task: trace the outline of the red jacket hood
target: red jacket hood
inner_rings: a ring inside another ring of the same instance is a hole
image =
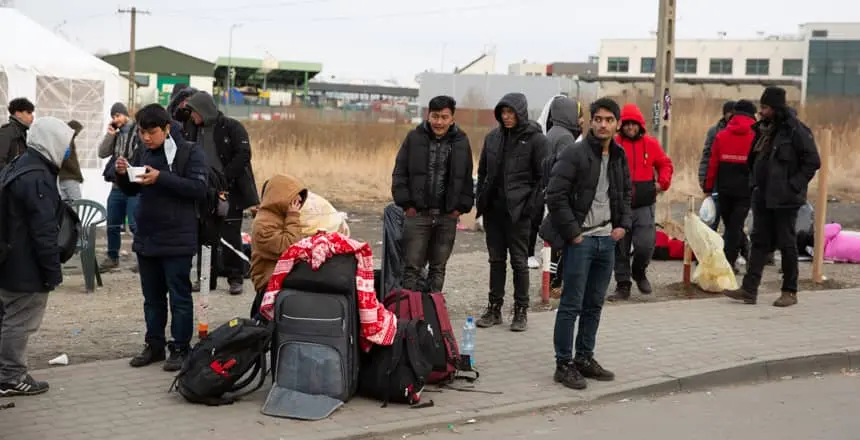
[[[727,125],[726,129],[733,134],[738,135],[746,135],[752,132],[752,125],[757,121],[753,118],[742,114],[735,114],[730,120]]]
[[[628,121],[636,122],[640,125],[642,134],[646,133],[646,127],[645,120],[640,110],[637,105],[631,103],[624,105],[621,111],[621,125]]]

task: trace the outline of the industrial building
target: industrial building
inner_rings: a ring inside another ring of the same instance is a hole
[[[724,97],[747,97],[759,94],[763,86],[776,85],[786,88],[789,100],[798,101],[826,97],[860,95],[860,23],[810,23],[800,25],[797,34],[769,36],[744,40],[723,38],[713,39],[675,40],[675,87],[672,95],[678,99],[699,96]],[[653,77],[656,65],[656,38],[644,39],[602,40],[598,60],[599,89],[602,95],[619,96],[642,95],[650,97],[653,93]]]

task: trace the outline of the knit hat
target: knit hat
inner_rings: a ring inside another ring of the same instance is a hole
[[[757,109],[754,103],[749,100],[741,99],[735,103],[732,111],[736,114],[742,114],[750,117],[755,118],[755,114],[757,113]]]
[[[782,109],[786,107],[786,90],[779,87],[772,86],[765,89],[760,99],[760,104],[768,106],[774,109]]]
[[[129,116],[128,110],[126,106],[126,105],[121,102],[115,102],[117,103],[113,104],[110,110],[110,116],[112,117],[118,114],[123,114],[121,115]]]
[[[736,102],[731,100],[729,100],[723,103],[722,112],[724,114],[732,112],[734,109]]]

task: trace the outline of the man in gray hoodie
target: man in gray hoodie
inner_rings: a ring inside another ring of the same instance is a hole
[[[3,225],[5,229],[0,247],[0,302],[4,306],[0,344],[0,397],[41,394],[49,390],[48,383],[34,380],[27,372],[27,348],[29,337],[39,330],[45,311],[49,293],[57,288],[63,281],[61,266],[60,247],[58,243],[59,215],[61,204],[57,182],[59,168],[69,153],[69,147],[74,131],[62,120],[50,116],[36,119],[29,129],[26,150],[0,174],[4,202]]]

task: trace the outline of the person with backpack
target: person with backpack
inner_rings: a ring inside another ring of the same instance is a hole
[[[544,162],[543,187],[547,187],[552,168],[560,153],[577,142],[582,135],[582,127],[584,123],[581,102],[565,96],[557,96],[550,103],[546,120],[546,133],[549,144],[548,153]],[[554,246],[551,251],[551,263],[556,264],[556,271],[551,278],[551,288],[557,297],[560,293],[560,289],[563,276],[563,267],[559,265],[564,246]],[[539,229],[543,227],[544,211],[540,212],[541,223]],[[553,242],[542,233],[541,237],[546,241]]]
[[[174,139],[170,134],[171,119],[166,110],[158,104],[150,104],[139,110],[135,116],[141,142],[143,147],[133,161],[121,156],[116,161],[116,182],[126,195],[140,197],[140,203],[136,213],[137,231],[134,236],[133,250],[137,255],[142,291],[144,298],[144,312],[146,325],[145,348],[129,362],[132,367],[140,367],[165,360],[165,348],[169,349],[170,355],[162,368],[166,371],[178,371],[188,353],[194,326],[194,315],[190,276],[192,260],[197,250],[198,236],[198,217],[197,204],[205,198],[207,189],[207,171],[203,152],[192,144]],[[128,170],[130,166],[144,167],[146,172],[135,181],[130,180]],[[165,336],[165,328],[168,318],[168,301],[170,306],[172,342],[168,343]]]
[[[135,212],[138,205],[138,200],[136,196],[129,196],[121,190],[116,182],[115,163],[119,156],[130,160],[137,151],[139,144],[136,125],[130,118],[127,107],[122,102],[116,102],[110,109],[111,122],[108,126],[107,131],[98,149],[98,155],[100,159],[110,158],[105,167],[103,174],[104,180],[113,184],[107,200],[107,257],[99,263],[100,272],[106,272],[119,267],[119,255],[122,244],[122,232],[127,219],[129,228],[132,234],[136,233]]]
[[[251,148],[248,133],[241,123],[217,110],[213,97],[205,91],[200,91],[190,96],[185,102],[185,106],[190,112],[190,117],[196,126],[196,142],[202,149],[211,172],[220,175],[226,184],[225,192],[229,203],[229,209],[220,227],[220,236],[235,249],[242,249],[241,230],[244,210],[260,204],[251,164]],[[245,269],[243,260],[230,249],[223,246],[221,253],[223,257],[223,269],[229,284],[229,293],[235,295],[242,294]],[[217,288],[217,252],[213,252],[212,271],[210,275],[210,290]]]
[[[29,338],[39,329],[45,312],[49,293],[62,283],[61,253],[62,249],[58,241],[58,232],[62,205],[57,184],[58,169],[69,151],[69,146],[74,132],[66,123],[56,118],[48,116],[37,119],[29,129],[26,151],[0,171],[0,229],[0,302],[3,306],[2,327],[0,341],[0,397],[41,394],[49,390],[48,382],[34,380],[27,372],[27,347]]]

